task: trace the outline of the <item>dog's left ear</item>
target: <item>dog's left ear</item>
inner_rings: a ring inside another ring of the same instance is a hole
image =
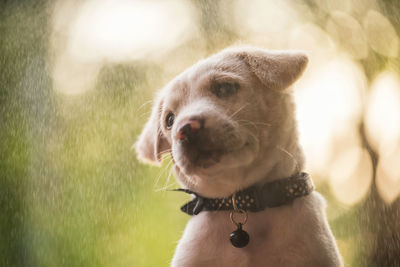
[[[170,147],[170,145],[168,141],[162,132],[160,128],[160,119],[162,106],[163,102],[160,96],[153,107],[152,113],[137,141],[134,146],[136,150],[138,158],[142,161],[153,164],[161,164],[162,154],[167,152]]]
[[[308,57],[303,52],[289,51],[270,51],[259,49],[249,49],[239,53],[239,55],[250,67],[253,72],[266,87],[276,90],[282,90],[288,87],[296,81],[302,74],[308,62]]]

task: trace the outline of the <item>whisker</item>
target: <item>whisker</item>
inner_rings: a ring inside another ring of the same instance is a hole
[[[168,183],[169,184],[172,173],[172,169],[173,170],[171,167],[165,183],[164,184],[164,190],[168,188],[169,188],[169,187]],[[172,184],[174,184],[173,182]]]
[[[237,109],[239,110],[237,110],[231,115],[228,117],[231,119],[239,112],[244,108],[249,105],[249,103],[245,103],[244,105],[239,108]]]
[[[281,151],[285,153],[287,155],[293,160],[295,164],[295,168],[297,172],[300,172],[300,164],[299,166],[298,162],[292,154],[285,149],[281,147],[277,146],[274,147]]]
[[[157,179],[157,181],[154,185],[154,188],[157,188],[159,185],[160,180],[161,176],[163,176],[166,172],[166,171],[170,170],[170,168],[172,164],[172,162],[168,162],[168,163],[163,169],[162,174],[161,172]]]
[[[254,124],[259,125],[263,125],[271,127],[272,125],[273,124],[262,122],[251,122]]]
[[[172,149],[168,149],[158,152],[156,156],[158,157],[163,155],[164,154],[168,154],[166,155],[170,156],[170,154],[172,151]]]
[[[237,121],[238,125],[243,126],[249,125],[253,126],[257,131],[258,129],[258,128],[256,124],[251,121],[247,120],[239,120]]]
[[[263,122],[257,122],[256,120],[256,122],[248,120],[237,120],[238,123],[243,122],[254,125],[256,128],[256,125],[262,125],[270,127],[272,127],[272,124]]]
[[[153,100],[149,100],[145,102],[136,109],[136,111],[139,111],[147,105],[153,103]]]
[[[157,187],[160,179],[162,175],[166,172],[173,163],[172,159],[171,161],[168,162],[166,166],[161,169],[159,174],[156,179],[154,185],[154,187]]]
[[[144,117],[148,118],[146,117],[150,117],[151,111],[152,110],[144,112],[143,113],[142,111],[138,117],[141,119],[145,118]]]
[[[168,183],[172,174],[173,169],[171,168],[168,175],[167,181],[165,182],[163,187],[156,189],[155,188],[155,192],[157,192],[164,191],[164,192],[172,186],[177,184],[176,181],[173,182],[169,184]]]
[[[168,189],[172,189],[178,187],[177,183],[175,182],[172,183],[164,187],[156,189],[155,192],[163,192],[165,193]],[[175,185],[177,186],[174,186]]]

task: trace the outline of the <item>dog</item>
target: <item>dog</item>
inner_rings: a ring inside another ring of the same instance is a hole
[[[254,199],[243,195],[243,199],[235,198],[239,193],[270,188],[261,195],[261,199],[276,195],[275,191],[280,190],[288,195],[293,192],[292,179],[304,169],[304,156],[299,144],[291,86],[302,74],[308,62],[308,58],[304,53],[296,51],[273,51],[252,47],[238,47],[227,49],[200,61],[176,77],[159,92],[153,107],[150,117],[136,143],[137,156],[143,161],[160,164],[163,154],[170,153],[174,163],[174,172],[184,191],[195,195],[195,203],[189,203],[183,210],[192,215],[177,246],[171,266],[197,267],[204,266],[320,266],[326,267],[344,265],[327,221],[325,211],[326,205],[323,197],[309,186],[305,193],[274,205],[260,208],[254,212],[246,207],[254,204]],[[235,237],[242,233],[238,245],[230,237]],[[214,199],[218,207],[212,210]],[[245,198],[251,200],[246,205]]]

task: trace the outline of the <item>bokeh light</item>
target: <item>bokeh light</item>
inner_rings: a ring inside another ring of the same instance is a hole
[[[400,156],[400,81],[398,77],[395,73],[388,71],[379,74],[372,83],[368,103],[368,108],[365,116],[367,131],[371,141],[377,149],[381,158],[378,165],[377,178],[377,184],[379,192],[383,199],[389,203],[393,202],[400,194],[400,166],[399,162]]]
[[[162,2],[152,1],[106,0],[86,1],[79,5],[69,2],[59,2],[54,13],[54,30],[59,33],[54,37],[63,40],[53,41],[56,52],[53,75],[56,89],[67,94],[78,94],[92,88],[97,77],[99,70],[105,62],[127,62],[147,58],[159,59],[170,50],[186,41],[196,34],[196,26],[191,19],[193,11],[190,5],[171,0]]]
[[[307,166],[315,172],[327,177],[333,155],[335,143],[336,139],[347,139],[349,133],[355,130],[354,124],[358,122],[362,109],[362,98],[365,88],[365,79],[358,66],[348,59],[338,57],[318,66],[314,69],[310,69],[308,74],[298,84],[295,89],[295,93],[297,105],[297,115],[299,123],[300,141],[305,150],[307,161]]]
[[[380,13],[374,10],[370,10],[366,15],[363,22],[366,34],[370,45],[372,49],[376,52],[389,57],[398,57],[399,47],[399,40],[395,29],[388,19]]]

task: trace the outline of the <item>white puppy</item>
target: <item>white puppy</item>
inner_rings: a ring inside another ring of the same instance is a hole
[[[325,202],[321,195],[313,191],[308,179],[305,184],[292,183],[291,177],[299,178],[304,164],[303,154],[299,144],[290,85],[298,79],[307,65],[308,59],[304,54],[296,52],[272,51],[246,47],[227,49],[195,64],[171,81],[159,94],[150,117],[136,145],[137,152],[140,159],[155,163],[160,162],[163,153],[171,153],[177,178],[181,185],[197,196],[188,213],[193,214],[178,245],[171,266],[342,266],[341,258],[325,216]],[[230,241],[230,233],[241,227],[251,238],[235,246]],[[259,197],[243,195],[249,187],[263,193]],[[253,211],[250,206],[254,204],[254,197],[257,202],[266,202]],[[292,191],[299,185],[300,194]],[[307,192],[302,186],[308,184]]]

